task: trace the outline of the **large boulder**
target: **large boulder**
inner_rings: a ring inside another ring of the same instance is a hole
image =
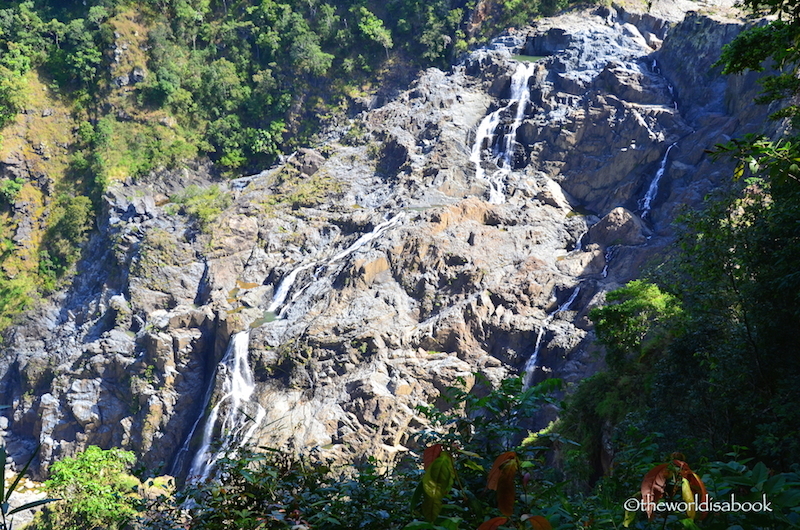
[[[649,231],[644,225],[639,217],[623,207],[619,207],[614,209],[589,229],[589,240],[604,247],[612,245],[639,245],[646,242]]]

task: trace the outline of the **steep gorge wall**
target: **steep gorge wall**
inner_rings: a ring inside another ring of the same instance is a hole
[[[188,184],[210,185],[205,172],[185,170],[109,191],[106,215],[72,286],[27,315],[5,338],[0,392],[11,406],[0,423],[8,448],[19,460],[40,442],[43,465],[93,444],[135,449],[150,467],[183,474],[198,447],[207,389],[230,369],[217,367],[234,332],[248,330],[257,406],[263,413],[251,441],[297,448],[325,446],[336,455],[371,452],[387,456],[406,449],[409,431],[425,424],[413,407],[433,400],[441,389],[462,376],[471,386],[476,370],[495,382],[523,368],[535,351],[539,356],[533,380],[555,375],[575,383],[596,368],[588,308],[602,301],[604,292],[633,277],[670,242],[670,221],[682,204],[697,205],[728,169],[710,165],[704,150],[732,135],[761,128],[765,110],[749,105],[754,87],[751,79],[722,79],[716,73],[686,72],[687,57],[713,58],[741,25],[693,13],[675,23],[610,7],[541,21],[535,27],[504,36],[445,73],[431,68],[397,98],[356,118],[346,130],[332,131],[326,145],[296,153],[284,165],[225,184],[233,202],[204,233],[167,198]],[[506,100],[517,62],[510,57],[517,52],[548,55],[535,64],[509,170],[498,172],[485,149],[481,149],[482,177],[472,161],[476,132],[483,118],[498,108],[506,131],[519,104]],[[664,173],[645,219],[640,203],[662,164]],[[490,184],[504,189],[502,203],[489,203]],[[294,280],[280,304],[281,288]]]

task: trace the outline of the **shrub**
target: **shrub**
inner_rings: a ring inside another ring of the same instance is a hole
[[[66,458],[53,464],[50,469],[50,478],[44,483],[47,491],[66,500],[55,508],[43,511],[32,524],[32,530],[84,530],[96,528],[113,529],[123,528],[136,512],[137,498],[134,494],[140,482],[128,472],[135,461],[134,453],[117,449],[103,450],[96,446],[89,446],[86,451],[72,458]]]
[[[213,185],[206,188],[201,188],[195,185],[190,185],[182,192],[176,195],[171,198],[173,202],[182,205],[183,212],[193,218],[198,224],[201,230],[206,231],[221,212],[230,205],[231,201],[230,194],[221,190],[219,186]]]
[[[0,199],[11,205],[15,201],[25,182],[22,178],[15,178],[13,179],[3,179],[0,183]]]

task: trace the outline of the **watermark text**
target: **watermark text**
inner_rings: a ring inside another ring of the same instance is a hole
[[[669,513],[694,511],[707,512],[773,512],[772,506],[764,494],[760,501],[740,501],[732,494],[729,500],[722,501],[710,499],[700,500],[699,496],[695,494],[693,502],[681,501],[666,501],[654,502],[650,499],[644,499],[630,498],[625,501],[624,508],[628,511],[633,512],[637,511]]]

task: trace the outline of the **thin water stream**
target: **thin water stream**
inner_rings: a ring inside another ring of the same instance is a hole
[[[547,316],[540,326],[536,342],[534,351],[526,363],[524,370],[524,388],[529,388],[533,378],[533,374],[538,364],[538,359],[545,331],[549,325],[554,319],[557,314],[569,310],[576,299],[580,291],[579,285],[574,289],[569,298],[554,311]]]

